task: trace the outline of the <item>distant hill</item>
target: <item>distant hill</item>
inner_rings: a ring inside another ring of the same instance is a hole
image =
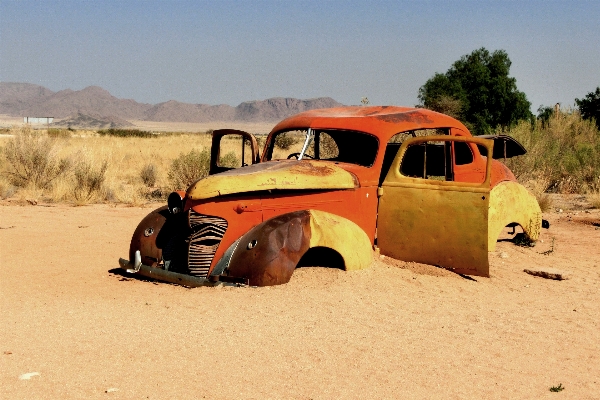
[[[126,120],[140,120],[166,122],[205,122],[220,121],[265,122],[277,121],[294,114],[310,109],[337,107],[343,105],[328,97],[304,100],[292,98],[275,98],[244,102],[236,107],[224,105],[190,104],[172,100],[154,105],[142,103],[129,99],[120,99],[113,96],[107,91],[97,86],[91,86],[76,92],[69,89],[54,92],[42,86],[26,83],[14,83],[0,82],[0,113],[18,117],[27,116],[47,116],[66,121],[75,121],[84,124],[88,117],[96,121],[109,121],[114,126],[123,126],[127,124]]]

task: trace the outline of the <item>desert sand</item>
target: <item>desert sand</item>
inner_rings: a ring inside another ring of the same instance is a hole
[[[508,241],[500,241],[496,252],[490,253],[491,277],[469,279],[436,267],[378,258],[369,270],[350,272],[315,267],[298,269],[287,285],[261,288],[240,287],[188,288],[115,274],[118,258],[127,256],[130,237],[138,221],[152,209],[102,205],[75,207],[64,205],[29,206],[0,204],[0,398],[5,399],[141,399],[259,399],[404,398],[427,399],[600,399],[600,214],[598,210],[545,213],[552,226],[542,232],[541,241],[533,248],[519,247]],[[527,275],[523,269],[538,266],[556,267],[573,275],[570,280],[556,281]],[[565,389],[559,393],[549,392],[549,388],[561,384]]]

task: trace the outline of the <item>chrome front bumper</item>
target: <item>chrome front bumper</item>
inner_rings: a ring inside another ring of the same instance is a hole
[[[225,276],[209,276],[208,279],[185,274],[177,273],[145,265],[141,261],[140,251],[138,250],[135,254],[133,262],[122,258],[119,259],[120,268],[129,274],[143,276],[188,287],[199,287],[206,286],[211,287],[221,285],[244,286],[248,284],[246,279],[240,278],[232,278]]]

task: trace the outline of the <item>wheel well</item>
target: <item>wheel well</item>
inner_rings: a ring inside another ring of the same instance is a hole
[[[335,268],[345,270],[345,263],[343,258],[339,252],[330,248],[318,246],[309,249],[301,258],[295,268],[308,267],[317,267]]]

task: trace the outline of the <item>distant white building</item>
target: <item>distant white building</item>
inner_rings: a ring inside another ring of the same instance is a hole
[[[24,123],[33,124],[49,124],[53,122],[54,117],[23,117],[23,121]]]

